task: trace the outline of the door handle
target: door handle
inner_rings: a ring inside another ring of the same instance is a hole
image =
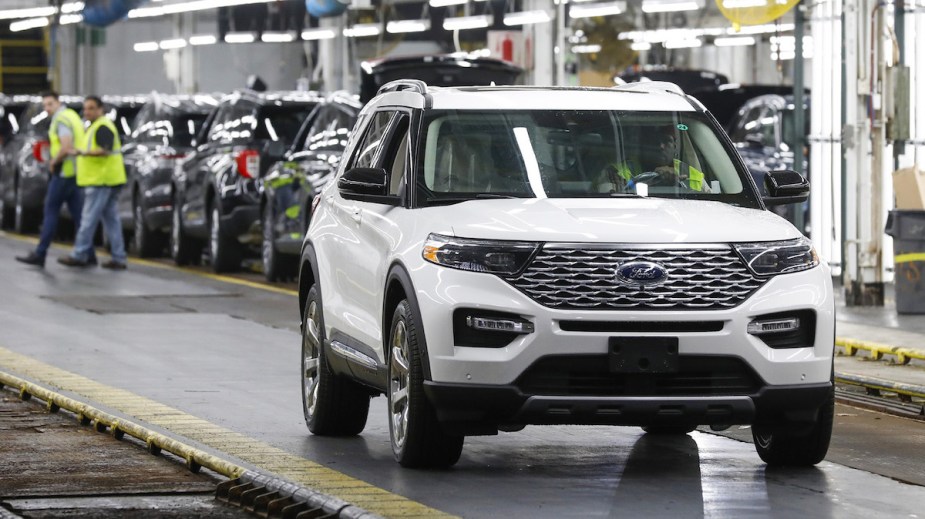
[[[361,223],[361,210],[359,207],[355,206],[351,208],[351,215],[353,220],[357,223]]]

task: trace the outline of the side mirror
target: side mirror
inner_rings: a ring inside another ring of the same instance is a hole
[[[355,195],[361,195],[383,196],[387,195],[388,183],[388,175],[385,169],[381,168],[354,168],[345,172],[338,181],[338,188],[342,195],[348,196]]]
[[[768,195],[764,199],[765,205],[780,205],[805,202],[808,198],[810,185],[807,179],[801,174],[791,170],[781,170],[777,171],[769,171],[765,177],[765,185]]]
[[[50,142],[42,140],[43,141],[38,141],[33,144],[32,153],[35,160],[40,163],[46,163],[50,158]]]
[[[764,139],[764,135],[760,133],[750,133],[745,135],[745,141],[749,146],[761,148],[765,147]]]

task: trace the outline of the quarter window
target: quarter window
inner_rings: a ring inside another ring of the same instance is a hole
[[[372,119],[367,127],[365,135],[357,149],[352,167],[372,167],[387,131],[393,112],[379,112],[372,117]]]

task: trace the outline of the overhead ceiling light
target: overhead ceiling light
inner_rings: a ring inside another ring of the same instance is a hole
[[[742,8],[759,7],[763,7],[768,6],[769,0],[722,0],[722,7],[728,9]]]
[[[329,39],[333,39],[336,35],[335,31],[331,29],[321,28],[310,28],[302,31],[301,35],[302,39],[307,41]]]
[[[44,27],[49,25],[49,20],[45,16],[40,18],[31,18],[10,23],[9,28],[11,32],[18,32],[38,28]]]
[[[83,22],[83,14],[66,14],[59,17],[59,24],[65,25]]]
[[[663,46],[668,49],[694,48],[702,46],[702,41],[698,38],[691,38],[687,39],[668,40],[663,42]]]
[[[253,33],[245,32],[238,32],[236,33],[227,33],[224,38],[225,43],[252,43],[257,39]]]
[[[134,18],[149,17],[211,9],[223,7],[229,7],[252,4],[269,3],[277,0],[193,0],[191,1],[181,2],[164,5],[132,9],[128,14],[128,18]]]
[[[644,0],[642,4],[642,11],[646,13],[661,13],[672,12],[693,11],[701,8],[697,1],[691,0]]]
[[[644,42],[633,42],[630,46],[632,50],[637,51],[646,51],[651,49],[651,43],[642,41]]]
[[[461,5],[467,3],[468,0],[429,0],[429,5],[432,7],[443,7],[457,5]]]
[[[295,41],[296,36],[292,33],[288,32],[264,32],[261,36],[261,40],[266,43],[286,43]]]
[[[16,9],[0,10],[0,19],[34,18],[37,17],[45,17],[54,15],[58,10],[54,7],[40,7],[38,8],[28,8]]]
[[[198,35],[189,37],[189,43],[194,46],[203,45],[209,45],[217,43],[217,37],[213,35]]]
[[[160,41],[158,45],[160,49],[165,50],[176,49],[183,48],[187,46],[187,41],[182,38],[177,39],[169,39]]]
[[[570,7],[569,12],[569,17],[574,18],[583,18],[603,16],[618,15],[625,11],[626,3],[622,1],[611,2],[582,5],[575,5]]]
[[[506,13],[503,19],[504,26],[514,26],[541,23],[545,23],[551,21],[551,17],[548,11],[542,10],[534,10],[530,11]]]
[[[378,36],[382,31],[380,24],[376,23],[367,23],[363,24],[356,24],[343,30],[343,35],[347,37],[361,37]]]
[[[140,42],[134,44],[133,48],[135,52],[147,52],[156,51],[160,48],[157,42],[152,41],[150,42]]]
[[[387,23],[386,30],[389,33],[404,33],[423,32],[429,30],[431,27],[430,19],[422,19],[420,20],[402,20],[390,21]]]
[[[732,35],[763,34],[769,34],[793,31],[795,28],[795,24],[789,23],[791,24],[770,24],[750,26],[741,26],[738,31],[732,27],[726,28],[726,33]]]
[[[572,47],[572,52],[577,54],[592,53],[597,53],[601,51],[602,47],[598,44],[588,44],[584,45],[576,45]]]
[[[490,15],[476,15],[472,16],[467,16],[448,18],[444,20],[443,25],[444,30],[452,31],[459,30],[479,29],[489,27],[492,21]]]
[[[718,47],[741,46],[748,46],[755,45],[756,41],[754,37],[750,36],[740,36],[738,37],[719,37],[714,39],[713,44]]]

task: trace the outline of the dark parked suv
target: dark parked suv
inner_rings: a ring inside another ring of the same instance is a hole
[[[172,174],[179,159],[184,158],[193,151],[193,141],[210,112],[218,103],[216,99],[207,95],[185,96],[156,95],[137,115],[129,142],[122,147],[127,176],[127,184],[120,194],[119,205],[120,218],[126,234],[131,234],[133,245],[137,254],[142,257],[158,256],[164,251],[171,226],[172,216],[171,186]]]
[[[313,198],[328,181],[336,169],[362,106],[357,96],[344,93],[336,93],[329,96],[306,120],[284,159],[272,165],[263,180],[263,194],[260,205],[263,231],[262,256],[264,274],[269,282],[296,276],[295,267],[305,232],[308,228]]]
[[[5,143],[0,154],[0,216],[5,227],[11,224],[16,232],[31,232],[37,230],[41,217],[48,181],[47,166],[36,157],[35,148],[37,144],[47,140],[50,119],[42,106],[42,98],[35,96],[23,111],[18,123],[19,129],[11,139]],[[62,104],[78,111],[82,110],[82,98],[70,96],[60,96]]]
[[[208,243],[212,266],[216,272],[229,271],[238,268],[248,245],[259,245],[262,240],[260,229],[259,180],[273,162],[280,160],[290,146],[303,122],[322,99],[316,93],[299,92],[259,93],[247,91],[233,94],[225,98],[209,117],[207,132],[203,132],[196,150],[189,156],[178,163],[173,175],[173,217],[170,241],[172,257],[180,265],[198,262],[204,244]]]

